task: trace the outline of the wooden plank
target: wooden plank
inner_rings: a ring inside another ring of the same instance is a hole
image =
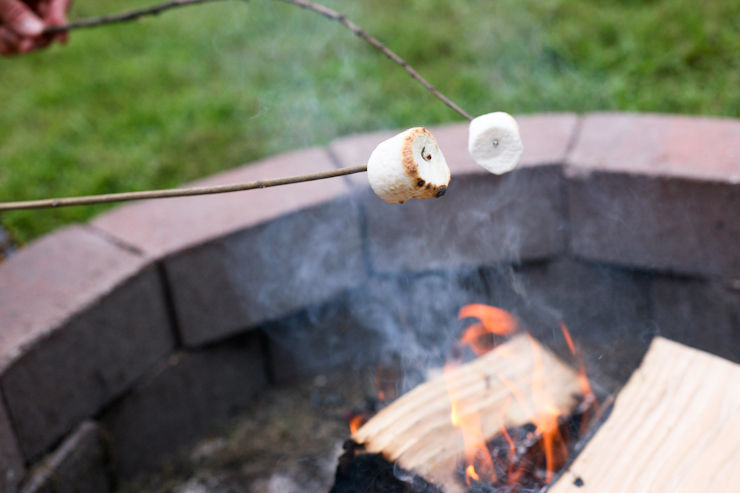
[[[565,415],[569,415],[577,403],[575,396],[579,393],[578,374],[534,340],[524,335],[519,335],[485,355],[454,370],[451,376],[458,385],[459,396],[466,404],[466,409],[479,412],[484,439],[488,440],[501,432],[500,419],[507,427],[520,426],[531,421],[531,414],[538,406],[532,391],[533,369],[536,352],[541,355],[543,389],[551,395],[553,404]],[[352,436],[353,441],[363,445],[368,452],[381,453],[386,459],[397,462],[404,469],[414,471],[448,493],[466,491],[453,477],[456,466],[464,457],[464,445],[461,430],[452,426],[450,417],[451,406],[444,377],[440,375],[417,387],[378,413]],[[512,395],[512,385],[519,389],[519,399]]]
[[[611,415],[563,477],[550,489],[550,493],[649,493],[693,493],[697,492],[732,493],[740,491],[740,366],[704,352],[661,338],[655,338],[642,364],[618,396]]]

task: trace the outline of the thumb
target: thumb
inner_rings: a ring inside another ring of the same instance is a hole
[[[49,12],[44,18],[48,25],[64,25],[67,21],[67,14],[72,0],[50,0],[49,5]]]
[[[19,0],[0,0],[0,18],[7,27],[19,35],[26,37],[35,37],[41,35],[45,28],[45,25],[33,12],[28,6]]]

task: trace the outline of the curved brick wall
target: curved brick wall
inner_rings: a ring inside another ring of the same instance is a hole
[[[239,411],[264,384],[300,370],[300,365],[252,329],[353,294],[352,289],[382,293],[389,276],[481,267],[504,263],[520,264],[533,283],[552,286],[543,296],[567,311],[575,296],[592,296],[589,280],[610,273],[597,296],[623,301],[608,323],[632,313],[668,335],[736,360],[740,358],[740,120],[609,113],[585,115],[549,114],[518,117],[526,150],[520,168],[500,178],[484,173],[467,154],[467,123],[432,128],[454,176],[446,197],[391,206],[372,195],[363,175],[243,193],[145,202],[117,208],[86,225],[70,226],[40,239],[0,265],[0,491],[64,491],[73,483],[81,491],[108,491],[111,487],[110,460],[118,476],[129,477],[206,430],[211,423]],[[218,184],[305,173],[364,163],[376,145],[393,131],[339,138],[328,147],[286,153],[203,180],[198,184]],[[639,323],[625,317],[624,327]],[[690,325],[712,329],[683,330]]]

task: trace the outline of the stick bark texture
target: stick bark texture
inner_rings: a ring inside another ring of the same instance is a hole
[[[85,28],[89,28],[109,24],[127,22],[133,21],[146,16],[156,15],[174,8],[198,4],[210,3],[224,0],[173,0],[162,4],[146,8],[128,11],[96,17],[89,18],[71,22],[61,26],[53,26],[45,30],[45,33],[51,34]]]
[[[236,192],[325,179],[367,171],[367,165],[351,167],[311,174],[234,184],[208,187],[198,187],[177,189],[119,193],[79,197],[0,203],[0,212],[16,210],[50,208],[79,205],[87,205],[128,201],[202,195]]]
[[[205,187],[184,189],[162,190],[123,193],[67,198],[62,198],[17,202],[0,203],[0,211],[48,208],[78,205],[86,205],[126,201],[233,192],[322,179],[365,171],[368,167],[364,165],[331,172],[217,187]],[[473,118],[443,94],[425,79],[402,58],[385,45],[341,14],[323,5],[304,0],[281,0],[318,13],[328,18],[339,22],[380,51],[404,69],[418,82],[449,107],[468,120]],[[74,21],[62,26],[55,26],[47,29],[46,33],[50,34],[116,23],[133,21],[145,16],[155,15],[171,9],[191,5],[215,2],[220,0],[172,0],[162,4],[146,8]]]
[[[468,120],[472,120],[472,116],[466,112],[443,94],[425,79],[402,58],[385,45],[348,19],[342,14],[320,4],[304,0],[281,0],[283,1],[321,14],[328,18],[339,22],[348,28],[358,36],[379,50],[409,73],[417,81],[445,104]],[[145,16],[155,15],[174,8],[198,4],[209,3],[224,0],[173,0],[156,6],[113,14],[74,21],[62,26],[55,26],[47,29],[46,33],[50,34],[69,31],[77,29],[94,27],[109,24],[133,21]]]
[[[348,28],[358,36],[379,50],[409,73],[417,81],[445,104],[465,118],[470,121],[474,118],[444,95],[425,79],[402,58],[378,40],[370,35],[361,28],[346,18],[346,16],[320,4],[304,0],[281,0],[313,11],[321,14],[328,18],[339,22]]]

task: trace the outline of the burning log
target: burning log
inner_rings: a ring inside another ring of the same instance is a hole
[[[561,444],[546,441],[565,423],[559,416],[568,416],[576,410],[583,387],[579,373],[559,360],[528,335],[516,335],[508,342],[466,364],[448,366],[445,373],[424,383],[386,407],[353,434],[347,443],[338,468],[333,493],[355,492],[456,493],[467,491],[488,491],[500,479],[501,457],[508,457],[510,464],[521,463],[536,443],[543,449],[550,447],[558,455]],[[512,331],[511,321],[491,311],[506,331]],[[477,314],[485,326],[486,314]]]
[[[659,492],[681,493],[708,491],[715,493],[740,491],[740,366],[713,355],[658,337],[653,342],[641,366],[633,375],[617,398],[612,413],[567,471],[549,491],[553,493],[584,492]]]

